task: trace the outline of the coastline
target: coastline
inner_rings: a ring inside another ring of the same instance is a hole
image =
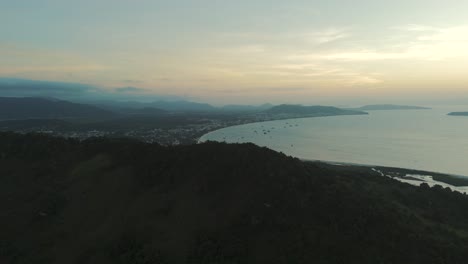
[[[308,160],[300,159],[304,162],[325,168],[332,168],[336,170],[340,170],[357,173],[362,172],[369,173],[381,177],[387,177],[398,181],[416,186],[420,186],[420,184],[425,183],[432,187],[432,186],[439,185],[445,188],[447,187],[455,191],[463,193],[468,193],[468,178],[467,176],[421,170],[396,167],[391,167],[375,165],[361,164],[328,161],[314,160]]]
[[[315,116],[317,115],[309,116],[294,117],[282,118],[268,120],[256,121],[249,121],[244,123],[229,125],[222,127],[217,128],[206,133],[205,133],[195,140],[196,144],[203,143],[201,140],[204,137],[212,133],[219,131],[223,129],[236,127],[245,125],[256,124],[260,124],[268,122],[281,121],[296,120],[314,118],[339,117],[337,116],[357,116],[368,115],[368,113],[366,114],[358,114],[338,115],[327,115]]]
[[[348,162],[334,161],[325,160],[307,159],[299,159],[305,162],[320,163],[324,163],[335,166],[353,166],[369,168],[377,168],[382,169],[388,171],[393,171],[396,175],[404,173],[423,174],[438,176],[445,176],[449,177],[466,179],[468,184],[468,176],[449,173],[440,172],[436,171],[430,171],[418,169],[389,166],[379,165],[365,164]]]
[[[464,192],[468,192],[468,175],[460,175],[435,171],[428,171],[421,169],[415,169],[399,167],[393,167],[380,165],[364,164],[338,161],[310,159],[304,158],[298,158],[302,161],[311,164],[322,166],[330,166],[336,169],[343,168],[343,169],[357,172],[361,171],[370,172],[376,175],[388,177],[398,181],[418,186],[423,183],[426,183],[431,186],[438,185],[449,188],[455,191]],[[199,144],[209,140],[204,139],[209,135],[223,129],[246,125],[249,124],[260,124],[277,120],[265,120],[267,121],[251,122],[244,124],[238,124],[217,129],[204,134],[195,141]],[[292,120],[313,118],[320,117],[330,117],[328,116],[315,116],[313,117],[306,117],[283,119],[280,120]]]

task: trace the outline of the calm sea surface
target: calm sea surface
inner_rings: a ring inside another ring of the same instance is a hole
[[[366,116],[345,116],[310,118],[263,122],[231,127],[212,132],[202,137],[200,141],[224,141],[232,143],[239,142],[250,142],[276,150],[303,159],[318,160],[351,163],[409,168],[468,176],[468,117],[459,117],[447,116],[447,112],[458,111],[468,111],[468,107],[437,108],[430,110],[414,110],[372,111]]]

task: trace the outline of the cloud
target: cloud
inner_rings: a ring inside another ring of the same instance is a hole
[[[348,85],[353,86],[362,86],[373,85],[383,83],[383,81],[374,77],[368,76],[355,75],[354,78],[352,78],[348,79]]]
[[[395,60],[414,60],[437,61],[458,58],[468,58],[468,49],[465,48],[468,46],[468,26],[464,26],[440,28],[430,26],[414,25],[405,26],[398,29],[411,34],[410,40],[392,43],[388,43],[388,46],[383,46],[378,49],[363,48],[359,50],[355,50],[341,51],[329,53],[325,52],[304,54],[296,54],[289,57],[293,58],[299,58],[308,59],[314,61],[322,60],[341,61],[372,61]]]
[[[303,37],[309,41],[313,43],[321,44],[325,44],[333,42],[350,37],[351,35],[347,30],[343,29],[334,28],[331,28],[312,33],[306,34]]]
[[[232,38],[238,38],[236,42],[249,41],[256,44],[240,45],[230,49],[218,49],[216,65],[209,68],[213,75],[236,82],[243,86],[247,85],[262,86],[283,85],[290,87],[333,87],[368,86],[382,83],[380,75],[351,68],[347,65],[343,65],[338,62],[334,64],[329,62],[340,59],[339,54],[344,58],[351,58],[353,54],[343,54],[333,53],[327,54],[327,51],[346,46],[346,42],[353,39],[355,35],[349,27],[327,27],[314,30],[305,30],[268,35],[263,33],[258,36],[247,34],[228,35]],[[354,54],[357,58],[363,54]],[[380,55],[375,53],[374,57]]]
[[[13,97],[50,97],[68,100],[126,100],[137,100],[141,101],[162,100],[180,100],[182,97],[170,95],[157,95],[146,89],[133,87],[124,87],[110,90],[85,84],[61,82],[45,81],[11,78],[0,78],[0,96]]]
[[[409,31],[423,32],[432,31],[436,31],[440,30],[436,27],[424,25],[414,24],[410,24],[408,25],[397,27],[394,28],[398,30]]]
[[[235,47],[233,47],[221,50],[221,52],[227,53],[230,54],[249,54],[262,53],[266,51],[266,47],[264,45],[260,44],[250,44],[246,45],[243,45]]]
[[[32,96],[55,97],[77,97],[92,93],[98,92],[98,89],[92,86],[82,84],[74,83],[55,82],[45,81],[37,81],[21,79],[7,78],[0,78],[0,96]]]
[[[247,89],[267,87],[301,87],[320,90],[334,89],[346,92],[356,91],[352,87],[373,87],[385,89],[396,83],[401,86],[414,86],[416,82],[425,83],[427,78],[423,75],[440,77],[454,76],[463,69],[461,65],[464,59],[468,60],[468,26],[440,27],[428,25],[411,24],[397,27],[380,28],[339,25],[310,28],[306,25],[289,31],[279,29],[259,32],[244,32],[237,34],[222,34],[213,39],[207,38],[202,47],[196,46],[163,54],[140,51],[130,51],[126,53],[104,53],[95,58],[78,57],[70,54],[56,54],[52,52],[42,52],[0,47],[0,56],[2,60],[0,67],[0,75],[42,79],[73,80],[120,88],[108,91],[122,96],[150,94],[150,87],[157,87],[158,91],[170,94],[175,93],[196,96],[200,94],[210,96],[210,89]],[[454,68],[434,74],[444,65]],[[416,64],[422,68],[408,68]],[[122,58],[133,58],[131,63]]]
[[[135,80],[127,79],[126,80],[122,80],[123,83],[127,83],[132,84],[141,83],[143,82],[139,80]]]
[[[50,51],[0,44],[0,56],[2,59],[2,63],[0,67],[0,76],[25,76],[23,75],[49,77],[58,75],[73,74],[85,75],[88,74],[94,74],[97,72],[104,72],[112,68],[90,59],[72,53],[64,52]]]
[[[46,65],[38,66],[22,66],[4,67],[6,66],[0,67],[0,75],[11,75],[32,74],[46,74],[51,73],[55,74],[60,73],[75,73],[92,72],[103,71],[109,68],[100,65],[92,64],[83,64],[81,65],[64,65],[50,66]]]
[[[346,52],[342,52],[326,54],[295,55],[290,58],[301,58],[313,60],[333,60],[354,61],[366,61],[383,60],[387,60],[404,59],[413,57],[415,56],[407,52],[390,52],[368,51],[364,50],[362,51]]]

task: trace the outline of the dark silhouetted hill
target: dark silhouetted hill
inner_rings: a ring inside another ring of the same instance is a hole
[[[116,114],[112,112],[90,105],[73,103],[66,101],[51,99],[27,97],[22,98],[14,97],[0,97],[0,119],[6,120],[15,119],[45,119],[68,118],[110,118],[116,116]]]
[[[71,128],[74,124],[64,120],[54,119],[17,119],[13,120],[8,120],[0,121],[0,129],[3,131],[16,131],[26,129],[28,129],[32,127],[45,128],[50,130],[59,129]]]
[[[452,112],[447,115],[456,116],[468,116],[468,112]]]
[[[312,106],[292,105],[284,104],[282,105],[275,106],[265,111],[270,114],[290,114],[319,116],[336,115],[347,115],[364,114],[368,114],[361,111],[350,110],[346,110],[334,107],[328,106]]]
[[[268,104],[257,105],[236,105],[232,104],[230,105],[226,105],[220,108],[220,110],[226,111],[239,112],[252,112],[263,111],[269,109],[274,106],[272,104],[266,103]]]
[[[387,104],[380,104],[376,105],[368,105],[353,109],[356,110],[368,111],[381,110],[427,110],[431,109],[431,108],[416,106],[397,105]]]
[[[167,114],[167,111],[158,108],[150,107],[142,107],[144,108],[129,109],[125,109],[121,112],[134,115],[162,115]]]
[[[234,145],[210,143],[189,146],[163,147],[129,140],[93,139],[82,142],[38,135],[20,135],[0,132],[0,263],[271,263],[465,263],[468,258],[468,196],[438,187],[416,187],[401,183],[365,170],[342,166],[322,166],[318,163],[307,163],[252,144]]]
[[[168,111],[199,111],[197,112],[212,111],[216,109],[216,108],[208,104],[204,103],[199,103],[187,101],[157,101],[149,104],[150,106]]]
[[[170,100],[162,100],[151,102],[127,101],[108,101],[95,101],[94,104],[102,107],[108,109],[115,111],[119,111],[131,109],[135,109],[152,108],[159,109],[170,112],[210,112],[218,109],[206,103],[200,103],[188,101],[180,100],[176,101]]]

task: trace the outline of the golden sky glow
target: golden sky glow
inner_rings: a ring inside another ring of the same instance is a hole
[[[31,1],[0,2],[0,77],[9,77],[89,83],[110,89],[128,86],[147,88],[155,93],[186,96],[203,100],[238,100],[247,96],[253,101],[279,101],[285,98],[300,102],[307,96],[315,97],[414,94],[421,92],[437,94],[449,92],[468,95],[468,19],[466,15],[468,8],[466,1],[364,1],[236,1],[232,3],[216,1],[78,1]]]

